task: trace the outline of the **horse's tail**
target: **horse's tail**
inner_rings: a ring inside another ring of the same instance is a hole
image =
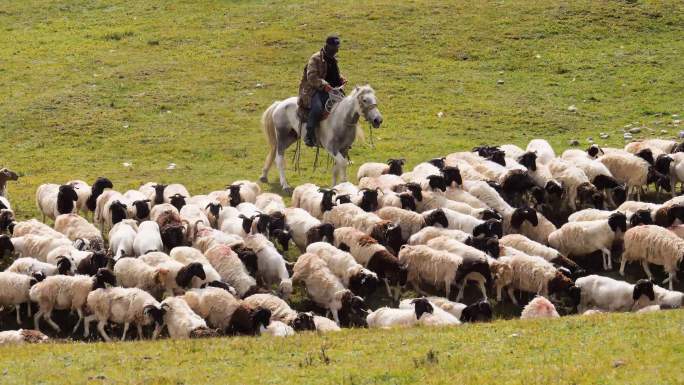
[[[280,103],[280,101],[276,101],[269,107],[266,110],[263,114],[261,119],[262,129],[267,139],[268,144],[270,149],[275,149],[277,143],[276,139],[276,135],[275,126],[273,118],[273,112]]]

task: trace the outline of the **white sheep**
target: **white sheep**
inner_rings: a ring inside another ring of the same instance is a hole
[[[341,331],[341,329],[334,321],[329,319],[329,318],[316,315],[315,314],[313,318],[314,322],[316,331],[322,333],[334,332]]]
[[[7,272],[0,272],[0,307],[10,306],[14,306],[16,310],[16,318],[17,324],[21,325],[20,305],[24,303],[28,303],[28,315],[31,316],[30,289],[46,276],[39,272],[28,275],[5,271]]]
[[[547,164],[551,162],[556,156],[554,151],[550,144],[546,140],[540,139],[532,139],[528,144],[526,148],[526,152],[535,152],[537,156],[538,161],[543,164]]]
[[[292,292],[292,280],[289,276],[286,265],[285,260],[273,244],[266,237],[261,234],[256,234],[245,237],[245,246],[251,249],[256,253],[257,257],[258,274],[266,285],[278,284],[279,289],[279,293],[283,298],[287,298]]]
[[[220,244],[212,247],[205,251],[204,255],[211,264],[214,269],[219,273],[222,281],[227,283],[236,289],[239,296],[243,297],[256,290],[256,281],[248,272],[245,266],[238,256],[229,246]]]
[[[93,313],[84,319],[84,337],[89,336],[89,326],[92,321],[98,321],[97,328],[103,339],[108,342],[112,340],[104,329],[108,322],[124,325],[121,341],[125,340],[127,332],[132,323],[137,327],[138,339],[143,340],[142,326],[155,323],[155,328],[151,339],[156,339],[162,327],[164,310],[161,309],[161,304],[145,291],[137,288],[112,287],[98,289],[90,292],[87,297],[87,308]]]
[[[92,192],[92,188],[87,182],[80,180],[71,180],[65,184],[72,186],[75,190],[78,198],[76,204],[76,208],[75,212],[77,213],[81,212],[86,213],[88,209],[86,205],[87,200],[91,196]]]
[[[594,308],[609,312],[625,312],[634,311],[651,303],[654,299],[654,287],[653,283],[647,280],[641,280],[635,284],[617,280],[607,277],[595,275],[591,275],[579,278],[575,282],[576,289],[571,289],[571,294],[577,306],[578,313],[584,313],[587,309]]]
[[[582,222],[571,222],[567,223],[560,228],[549,235],[548,239],[549,245],[567,256],[578,256],[587,255],[595,251],[600,250],[603,256],[603,266],[604,270],[612,269],[611,247],[614,241],[620,239],[626,230],[626,218],[624,214],[620,213],[614,213],[606,220],[601,220]]]
[[[168,297],[162,303],[162,307],[165,311],[164,316],[164,324],[166,325],[169,335],[173,339],[184,339],[189,338],[199,331],[208,329],[207,325],[203,318],[196,314],[181,297]]]
[[[398,309],[384,307],[370,313],[367,317],[367,321],[369,328],[377,328],[408,327],[417,325],[434,326],[446,326],[459,325],[461,322],[455,316],[432,304],[425,298],[412,299],[408,304],[404,303],[404,307],[396,308]]]
[[[389,159],[386,163],[368,162],[361,165],[357,173],[357,180],[361,181],[360,180],[365,177],[377,177],[384,174],[388,174],[400,176],[403,172],[402,168],[405,163],[405,159]]]
[[[163,193],[164,199],[164,203],[171,203],[171,198],[174,196],[179,195],[185,198],[189,198],[191,195],[185,186],[177,183],[173,183],[166,186]]]
[[[310,244],[307,248],[305,252],[316,254],[326,262],[329,269],[341,280],[345,287],[349,288],[354,293],[364,296],[373,292],[379,280],[376,273],[370,271],[357,262],[351,254],[338,249],[334,246],[328,243],[320,242]]]
[[[85,241],[89,249],[96,250],[104,250],[104,240],[101,232],[84,218],[76,214],[63,214],[56,217],[54,225],[55,226],[55,230],[63,234],[72,241],[75,241],[79,239]]]
[[[492,307],[487,301],[481,301],[468,305],[461,303],[449,301],[448,299],[441,297],[432,297],[425,297],[433,307],[437,307],[453,316],[462,322],[490,321],[492,317]],[[399,305],[399,308],[404,309],[412,309],[414,306],[413,302],[417,299],[415,298],[402,299]]]
[[[139,221],[143,221],[149,219],[150,212],[151,208],[151,202],[150,198],[139,190],[128,190],[122,195],[132,204],[127,209],[129,218],[134,218]]]
[[[358,186],[361,190],[362,188],[373,189],[379,189],[382,191],[393,191],[398,187],[406,183],[404,179],[400,176],[395,175],[391,174],[384,174],[379,176],[373,177],[364,177],[359,180]]]
[[[116,285],[116,279],[113,273],[106,269],[99,269],[96,275],[93,277],[83,275],[71,276],[58,275],[49,277],[30,288],[29,295],[30,299],[38,304],[39,310],[34,317],[34,329],[39,330],[39,320],[43,317],[54,330],[58,332],[62,329],[51,319],[52,311],[56,309],[76,311],[78,315],[78,319],[72,333],[76,331],[84,317],[83,316],[88,294],[92,291],[101,288],[105,288],[105,284]]]
[[[384,207],[378,211],[377,215],[382,219],[390,221],[395,224],[400,226],[403,240],[408,240],[411,236],[427,226],[440,226],[444,228],[450,227],[445,211],[441,209],[431,210],[420,214],[415,212],[394,207]]]
[[[243,303],[253,308],[260,308],[268,309],[271,313],[271,322],[278,321],[283,323],[291,327],[296,331],[309,330],[316,330],[313,313],[309,312],[300,313],[292,309],[285,301],[278,297],[270,294],[254,294],[244,299]]]
[[[641,200],[641,193],[642,187],[648,183],[651,166],[647,161],[637,156],[627,153],[623,154],[619,153],[610,153],[598,158],[599,162],[606,166],[617,181],[627,186],[628,197],[636,195],[637,200]],[[674,194],[674,185],[672,189]]]
[[[318,219],[323,219],[323,214],[332,209],[334,205],[333,198],[335,191],[331,189],[323,189],[311,183],[307,183],[296,187],[293,191],[291,206],[301,208],[305,210]]]
[[[36,203],[39,210],[43,216],[43,223],[47,217],[54,220],[58,215],[70,213],[76,211],[76,201],[79,200],[75,190],[71,185],[41,184],[36,191]]]
[[[546,298],[542,296],[537,296],[526,305],[523,309],[521,315],[520,319],[534,319],[555,318],[559,318],[560,316],[556,310],[555,306]]]
[[[424,293],[421,289],[421,283],[425,282],[435,286],[437,288],[445,288],[447,298],[449,298],[452,285],[456,283],[457,277],[457,272],[463,263],[463,259],[459,256],[446,251],[434,249],[425,245],[417,245],[413,246],[403,246],[398,256],[400,262],[406,265],[408,272],[408,276],[407,281],[411,283],[415,290],[420,293]]]
[[[124,195],[117,191],[111,190],[105,190],[97,199],[93,222],[99,225],[100,230],[104,232],[105,226],[108,230],[116,223],[129,217],[129,210],[134,205]]]
[[[507,255],[499,258],[495,263],[507,265],[511,270],[510,282],[495,279],[497,290],[497,300],[501,301],[501,290],[504,286],[508,286],[508,294],[512,302],[517,305],[517,301],[514,295],[515,289],[540,295],[547,296],[567,290],[572,285],[572,281],[561,273],[549,262],[540,257],[527,255],[521,252],[516,252],[513,254]]]
[[[198,226],[198,231],[193,242],[193,246],[199,250],[205,252],[212,247],[218,245],[225,245],[232,246],[244,244],[243,238],[237,235],[231,234],[227,234],[219,230]]]
[[[114,266],[114,272],[118,279],[119,285],[126,288],[138,288],[154,294],[158,294],[165,290],[167,281],[170,274],[169,270],[163,267],[153,267],[139,259],[133,258],[121,258]]]
[[[113,226],[109,232],[108,238],[109,242],[109,249],[111,252],[115,261],[126,256],[131,257],[136,256],[135,249],[134,247],[138,229],[137,221],[128,219],[130,220],[124,220]],[[161,238],[158,239],[161,243]]]
[[[215,287],[207,287],[205,288],[197,288],[186,291],[181,297],[196,314],[205,319],[207,323],[210,327],[219,329],[225,332],[229,329],[231,318],[236,309],[241,305],[241,301],[224,289]]]
[[[55,238],[61,238],[68,239],[65,235],[55,230],[51,227],[35,219],[31,219],[29,220],[15,223],[13,233],[12,233],[14,237],[20,237],[26,235],[35,235],[48,237]]]
[[[657,264],[663,266],[664,271],[668,273],[668,277],[664,282],[669,282],[669,289],[673,291],[673,286],[679,266],[684,255],[684,241],[675,234],[664,228],[654,225],[644,225],[631,228],[624,235],[624,249],[620,269],[620,274],[624,276],[624,270],[627,262],[640,261],[649,279],[653,279],[653,275],[650,270],[649,263]]]
[[[323,241],[327,239],[329,242],[333,242],[333,237],[334,225],[327,223],[323,223],[303,209],[299,208],[287,208],[282,211],[285,216],[285,223],[290,232],[293,241],[303,253],[307,245],[313,242]]]
[[[59,263],[56,265],[49,263],[40,261],[34,258],[28,257],[18,258],[12,262],[12,263],[5,271],[31,276],[34,272],[40,272],[46,276],[50,276],[58,274],[62,274],[67,275],[72,272],[72,266],[69,259],[63,259],[64,262]]]
[[[150,213],[150,221],[156,221],[162,214],[167,212],[171,212],[175,214],[180,215],[180,213],[178,209],[170,204],[166,203],[162,203],[153,206]]]
[[[164,290],[164,294],[168,296],[176,294],[182,294],[186,289],[194,287],[199,287],[201,282],[207,278],[202,263],[198,262],[183,263],[172,258],[168,255],[161,252],[152,252],[136,258],[150,266],[169,272],[165,275]],[[200,281],[193,278],[198,277]]]
[[[471,237],[471,235],[463,231],[454,229],[447,229],[433,226],[429,226],[422,229],[418,232],[414,234],[409,238],[408,243],[410,245],[426,244],[430,239],[441,236],[447,236],[451,238],[460,242],[466,242],[467,239]]]
[[[257,208],[262,212],[268,214],[272,214],[276,212],[281,212],[285,210],[286,206],[282,197],[277,194],[264,192],[257,196],[254,203]]]
[[[554,264],[568,268],[573,272],[575,272],[581,268],[573,261],[566,257],[557,250],[535,241],[528,238],[523,235],[517,234],[511,234],[505,236],[500,239],[499,243],[501,246],[514,248],[526,254],[531,255],[538,256]]]
[[[150,220],[142,222],[138,227],[138,230],[134,237],[133,246],[134,256],[140,256],[155,251],[161,251],[165,249],[162,240],[158,223]]]
[[[656,285],[653,286],[655,297],[655,303],[659,305],[674,307],[678,308],[684,306],[684,293],[677,291],[668,290]]]
[[[12,251],[16,252],[21,257],[33,257],[46,263],[48,255],[54,250],[62,246],[72,247],[72,241],[64,238],[56,238],[34,235],[26,235],[24,236],[11,238]]]
[[[8,330],[0,332],[0,345],[14,344],[35,343],[42,343],[47,341],[50,339],[40,331],[34,330],[18,329],[20,330]]]
[[[181,209],[179,213],[180,217],[188,223],[188,229],[187,233],[190,241],[193,241],[197,231],[198,222],[207,227],[211,227],[211,222],[208,217],[204,209],[197,205],[193,204],[185,204]]]
[[[221,281],[221,276],[213,267],[208,259],[204,256],[202,252],[192,247],[180,246],[182,247],[177,247],[171,250],[169,256],[175,260],[187,265],[194,262],[197,262],[201,264],[205,274],[205,278],[201,279],[198,277],[193,277],[192,282],[192,287],[200,287],[205,284],[215,281]]]

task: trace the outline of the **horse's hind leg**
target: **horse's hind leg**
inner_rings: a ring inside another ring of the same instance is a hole
[[[268,183],[268,173],[274,161],[274,159],[276,155],[276,148],[274,147],[272,148],[271,148],[265,160],[264,166],[263,168],[262,175],[259,180],[264,183]]]
[[[293,143],[297,140],[297,136],[294,131],[290,130],[286,135],[279,136],[275,158],[275,163],[278,168],[279,172],[280,183],[284,192],[287,194],[292,194],[292,189],[289,185],[286,179],[285,172],[285,157],[284,159],[285,150]]]

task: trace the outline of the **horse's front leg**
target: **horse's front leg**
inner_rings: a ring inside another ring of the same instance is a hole
[[[332,185],[334,186],[342,182],[346,182],[346,173],[347,161],[346,157],[339,152],[334,156],[335,165],[333,166],[332,177]]]

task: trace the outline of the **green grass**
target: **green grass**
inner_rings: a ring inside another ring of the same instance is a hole
[[[680,1],[547,1],[408,2],[158,1],[4,1],[0,2],[0,137],[3,143],[1,164],[21,173],[21,180],[10,185],[10,197],[20,219],[35,216],[34,191],[40,183],[108,176],[122,192],[148,181],[185,183],[194,194],[217,189],[238,178],[257,179],[267,149],[259,125],[260,114],[272,101],[295,95],[303,65],[330,31],[342,34],[341,69],[352,84],[371,83],[375,88],[386,123],[375,134],[376,149],[360,143],[350,152],[356,168],[362,162],[404,156],[411,167],[422,160],[479,145],[509,142],[523,146],[530,138],[545,137],[560,151],[575,137],[585,146],[588,136],[605,145],[622,146],[622,130],[629,124],[643,128],[638,136],[676,137],[680,129],[671,122],[683,111],[684,4]],[[302,335],[283,341],[243,338],[182,342],[171,341],[115,344],[65,344],[0,349],[0,383],[295,383],[649,383],[682,383],[682,311],[647,316],[621,315],[542,322],[504,321],[449,330],[347,331],[331,336]],[[311,170],[313,151],[305,151],[301,175],[288,168],[292,185],[307,181],[330,184],[329,172]],[[170,161],[179,164],[175,171],[164,170]],[[608,140],[598,140],[599,131],[611,134]],[[331,362],[321,359],[322,346]],[[273,183],[264,189],[280,191]]]
[[[320,336],[304,334],[285,339],[259,338],[240,338],[180,341],[79,344],[55,344],[0,348],[0,367],[3,383],[61,384],[279,384],[532,384],[609,384],[676,384],[684,381],[680,365],[684,360],[684,347],[681,343],[684,331],[684,311],[671,311],[645,315],[629,314],[563,318],[559,320],[519,321],[499,321],[491,324],[469,325],[449,329],[351,330]]]
[[[91,181],[99,175],[109,176],[121,191],[151,180],[185,183],[196,193],[217,189],[238,178],[257,179],[265,156],[265,141],[259,127],[260,114],[272,101],[296,94],[303,65],[329,31],[342,34],[341,69],[352,84],[370,83],[375,87],[386,124],[375,133],[377,149],[359,143],[350,154],[355,163],[404,155],[411,165],[430,157],[466,149],[481,143],[526,143],[531,137],[546,137],[560,150],[570,138],[598,138],[599,131],[612,134],[605,144],[622,145],[622,128],[629,123],[644,126],[643,135],[675,136],[680,129],[672,125],[672,114],[682,113],[684,84],[681,80],[684,21],[684,7],[680,1],[586,1],[410,2],[379,1],[359,6],[358,2],[205,1],[24,1],[0,2],[0,132],[4,145],[2,163],[22,173],[21,181],[10,186],[11,197],[21,217],[35,216],[34,191],[38,184],[79,178]],[[312,151],[305,152],[301,176],[288,169],[293,184],[308,181],[330,184],[329,171],[312,172]],[[164,170],[170,161],[179,164],[175,171]],[[132,170],[124,169],[122,162],[133,162]],[[566,110],[576,104],[576,114]],[[280,190],[273,184],[265,189]]]

